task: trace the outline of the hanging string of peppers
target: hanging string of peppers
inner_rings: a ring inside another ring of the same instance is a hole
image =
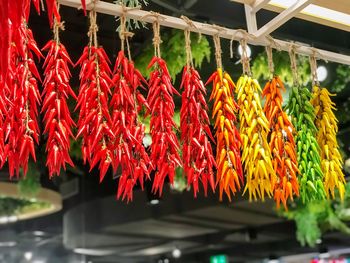
[[[8,92],[7,96],[8,102],[7,114],[4,125],[5,129],[5,140],[6,144],[5,149],[9,166],[9,172],[11,178],[14,174],[18,175],[21,167],[25,176],[27,171],[29,155],[36,161],[35,148],[35,143],[39,144],[38,106],[41,100],[37,82],[41,80],[36,66],[34,60],[34,53],[38,58],[43,57],[33,37],[32,31],[29,28],[24,18],[21,25],[14,34],[18,37],[17,42],[11,44],[11,57],[7,79]]]
[[[43,84],[44,88],[42,93],[43,103],[41,112],[46,112],[43,119],[44,125],[44,129],[43,133],[48,135],[46,148],[47,156],[46,164],[49,171],[49,176],[59,175],[62,167],[66,170],[66,163],[73,167],[74,165],[69,155],[70,145],[70,140],[74,137],[70,127],[75,127],[75,124],[71,117],[67,102],[69,96],[76,100],[77,98],[69,83],[71,75],[69,67],[74,65],[69,56],[64,45],[60,42],[59,31],[64,29],[63,22],[57,22],[55,17],[53,28],[54,38],[47,43],[43,49],[48,51],[44,64],[44,70],[45,78]]]
[[[215,118],[215,127],[216,131],[215,135],[217,140],[216,157],[217,171],[216,180],[216,184],[219,184],[219,197],[221,201],[223,197],[223,193],[224,191],[231,202],[231,192],[234,194],[239,191],[244,183],[240,152],[241,138],[235,125],[237,120],[236,115],[239,107],[235,101],[233,93],[235,88],[235,85],[227,72],[223,71],[221,56],[222,51],[221,50],[220,39],[218,35],[215,35],[214,37],[216,64],[217,62],[217,70],[211,75],[206,84],[213,82],[213,87],[210,100],[214,100],[212,118]]]
[[[149,178],[149,173],[148,169],[150,161],[149,157],[143,145],[143,139],[145,135],[145,126],[138,120],[138,116],[144,105],[149,111],[149,107],[144,97],[138,89],[144,85],[147,85],[146,81],[138,70],[134,66],[130,53],[128,38],[132,36],[132,32],[127,32],[126,27],[126,18],[124,14],[120,18],[121,28],[120,26],[121,49],[118,54],[115,64],[113,81],[112,98],[110,102],[110,107],[112,110],[112,127],[115,134],[113,162],[114,172],[121,165],[121,175],[119,180],[117,197],[131,201],[133,196],[133,189],[138,181],[142,189],[145,178]],[[125,41],[127,46],[128,58],[126,56],[124,51]]]
[[[294,82],[290,95],[287,107],[287,111],[291,118],[297,133],[296,139],[297,149],[297,158],[301,179],[299,180],[301,201],[304,203],[314,200],[322,200],[326,198],[323,182],[323,174],[321,168],[321,164],[319,152],[319,146],[315,137],[317,129],[314,123],[315,117],[315,109],[310,102],[312,96],[310,92],[306,87],[300,88],[298,77],[296,59],[295,46],[291,46],[290,53],[291,66]]]
[[[338,131],[338,122],[334,114],[333,110],[336,110],[335,104],[330,97],[335,95],[330,94],[326,88],[321,88],[317,78],[317,65],[315,56],[313,54],[310,58],[310,63],[313,80],[313,91],[311,103],[314,107],[316,117],[315,122],[318,132],[316,137],[319,145],[319,150],[321,161],[321,167],[324,175],[323,182],[327,197],[335,198],[335,189],[338,189],[341,200],[344,200],[345,190],[345,185],[346,183],[342,169],[343,161],[339,149],[339,144],[338,146],[336,135]]]
[[[199,182],[202,183],[205,195],[207,195],[208,183],[213,192],[215,189],[215,185],[213,167],[216,166],[212,150],[210,139],[214,141],[209,125],[210,121],[207,113],[208,109],[205,98],[206,93],[206,89],[201,79],[199,74],[193,65],[191,46],[190,31],[187,29],[184,31],[185,35],[186,59],[187,63],[183,70],[181,86],[182,91],[182,102],[180,116],[181,140],[183,144],[182,149],[182,159],[185,176],[187,177],[187,184],[193,187],[194,196],[196,197],[199,190]],[[189,27],[193,26],[190,20],[184,19],[189,22]]]
[[[5,81],[7,75],[9,64],[11,59],[11,55],[9,55],[11,49],[10,44],[14,42],[19,47],[21,42],[20,36],[18,32],[23,23],[23,19],[27,24],[29,19],[30,8],[32,2],[37,12],[40,14],[40,3],[44,3],[39,0],[14,0],[10,1],[6,0],[0,0],[0,28],[2,29],[2,33],[0,35],[0,83]],[[49,22],[51,27],[53,26],[53,17],[60,23],[60,17],[59,13],[57,9],[57,4],[56,0],[45,0],[46,4],[48,13]]]
[[[109,66],[110,62],[103,48],[98,46],[97,37],[98,28],[96,24],[96,12],[93,6],[89,14],[90,22],[89,37],[90,41],[88,46],[84,48],[83,54],[76,64],[81,66],[80,77],[80,85],[78,97],[78,102],[76,108],[80,109],[78,123],[78,132],[76,137],[82,137],[82,154],[84,162],[88,161],[91,170],[98,164],[101,182],[112,163],[113,153],[113,143],[115,140],[115,136],[112,130],[112,120],[108,108],[108,96],[111,92],[110,89],[112,81],[110,77],[111,73]]]
[[[282,107],[283,101],[281,90],[285,92],[285,88],[279,76],[274,74],[274,66],[273,64],[272,49],[270,45],[266,49],[269,67],[272,77],[266,84],[261,95],[265,97],[264,112],[270,124],[271,129],[268,135],[270,148],[272,155],[272,164],[277,176],[277,179],[274,185],[272,185],[274,198],[278,210],[281,202],[287,210],[287,202],[290,198],[293,202],[294,196],[299,196],[299,185],[297,176],[299,172],[298,168],[296,152],[296,146],[294,138],[295,130],[288,116]]]
[[[150,127],[152,140],[150,157],[155,171],[153,182],[152,192],[162,194],[163,186],[166,178],[168,177],[171,184],[173,184],[176,166],[182,166],[179,154],[179,144],[174,129],[176,125],[173,119],[175,106],[172,96],[175,94],[181,96],[171,83],[171,78],[165,61],[160,57],[160,45],[161,41],[160,36],[160,29],[159,20],[160,18],[158,14],[152,14],[156,17],[153,26],[154,37],[153,42],[155,51],[155,55],[149,63],[148,68],[154,68],[150,74],[149,85],[149,93],[147,99],[150,109],[149,113],[151,114]]]
[[[263,111],[259,95],[261,89],[257,80],[252,78],[250,70],[249,59],[246,52],[247,46],[246,39],[241,40],[242,56],[241,60],[243,67],[243,74],[239,79],[237,83],[237,96],[239,108],[240,126],[240,132],[243,142],[241,146],[242,150],[242,159],[246,175],[246,187],[245,185],[244,194],[248,189],[249,195],[249,200],[261,198],[263,201],[265,197],[265,192],[270,198],[273,194],[273,187],[276,182],[276,174],[273,168],[271,158],[272,158],[267,137],[270,130],[270,124]]]

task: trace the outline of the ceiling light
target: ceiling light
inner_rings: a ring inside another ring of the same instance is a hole
[[[180,249],[179,248],[175,248],[172,252],[172,256],[175,258],[180,258],[182,253]]]
[[[45,234],[45,232],[41,231],[33,231],[33,234],[36,236],[44,236]]]
[[[17,221],[17,216],[13,215],[11,216],[4,216],[0,217],[0,224],[5,224],[15,222]]]
[[[28,261],[30,261],[32,259],[33,255],[34,254],[30,251],[28,251],[24,253],[24,258]]]
[[[169,263],[170,262],[168,258],[166,258],[162,261],[165,263]]]
[[[13,247],[17,245],[17,242],[15,241],[3,241],[5,242],[0,242],[0,247]]]
[[[317,77],[320,82],[324,81],[327,77],[328,73],[327,68],[324,66],[319,66],[317,69]]]
[[[342,24],[350,26],[350,15],[342,12],[337,11],[327,8],[319,6],[314,4],[310,4],[301,11],[301,13],[309,15],[315,17]],[[284,8],[288,8],[297,2],[294,0],[271,0],[268,5],[271,5]]]
[[[110,249],[103,249],[85,248],[74,248],[73,251],[78,254],[94,256],[107,256],[113,254],[114,251]]]
[[[250,57],[251,55],[251,50],[249,46],[247,44],[246,52],[247,50],[247,56]],[[240,44],[238,47],[238,52],[241,57],[242,55],[242,51],[243,53],[242,47]]]
[[[160,202],[160,200],[155,198],[153,199],[151,199],[149,203],[152,205],[158,205]]]
[[[270,259],[266,262],[269,263],[279,263],[281,262],[277,259]]]
[[[330,254],[327,252],[323,252],[325,253],[320,253],[319,256],[320,259],[325,259],[330,257]]]

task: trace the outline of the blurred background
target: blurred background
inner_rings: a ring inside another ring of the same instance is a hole
[[[151,184],[147,181],[145,190],[136,189],[133,202],[127,203],[115,199],[119,174],[113,174],[109,171],[103,182],[99,183],[98,170],[91,171],[82,163],[79,142],[72,142],[72,157],[76,167],[70,167],[58,177],[50,179],[45,164],[45,146],[37,149],[38,163],[31,163],[27,177],[9,181],[8,168],[4,167],[0,172],[0,262],[9,263],[31,262],[36,263],[76,262],[87,263],[133,263],[206,262],[215,263],[238,262],[264,262],[269,263],[288,262],[347,262],[346,258],[350,256],[350,187],[346,189],[345,203],[325,201],[320,203],[294,204],[288,212],[276,210],[273,200],[249,203],[247,199],[239,194],[229,203],[227,199],[220,203],[216,194],[210,193],[205,198],[201,193],[196,199],[188,187],[180,169],[178,169],[174,187],[166,184],[162,199],[151,194]],[[175,16],[185,15],[194,20],[236,29],[246,29],[244,5],[235,1],[223,0],[162,0],[134,1],[129,0],[129,4],[143,4],[141,8]],[[350,83],[350,67],[320,60],[318,71],[321,84],[337,95],[333,98],[338,108],[336,115],[339,120],[339,141],[345,163],[344,170],[347,176],[350,171]],[[348,31],[293,18],[271,34],[276,38],[305,43],[314,47],[350,55],[350,40]],[[65,31],[61,33],[61,39],[74,62],[78,59],[87,43],[88,19],[80,10],[62,6],[60,11],[65,24]],[[184,37],[182,31],[162,27],[161,36],[163,41],[161,45],[162,55],[167,62],[176,88],[179,89],[182,69],[185,63]],[[151,25],[129,22],[130,28],[135,34],[131,41],[131,51],[136,65],[146,77],[148,73],[146,67],[153,54]],[[192,50],[196,66],[204,82],[215,69],[214,49],[211,37],[192,34]],[[119,21],[111,16],[98,14],[99,42],[106,50],[113,63],[120,48],[120,41],[117,31]],[[233,42],[234,57],[230,57],[230,40],[222,40],[223,60],[224,67],[236,81],[242,73],[239,43]],[[249,46],[253,74],[263,87],[269,77],[265,48]],[[38,16],[33,10],[28,23],[40,48],[52,37],[46,15]],[[288,52],[274,51],[274,60],[277,73],[281,76],[287,87],[284,97],[287,102],[292,79]],[[299,73],[304,86],[312,87],[308,58],[300,56],[298,60]],[[257,15],[258,26],[263,25],[277,15],[274,11],[262,10]],[[72,69],[73,76],[71,84],[76,92],[79,86],[79,68]],[[176,107],[175,121],[179,123],[180,97],[175,97]],[[344,1],[334,1],[340,3],[345,12],[350,13],[350,5]],[[44,144],[46,138],[42,136],[41,140]]]

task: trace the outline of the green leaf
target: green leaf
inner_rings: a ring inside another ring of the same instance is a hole
[[[41,186],[40,183],[40,172],[35,162],[29,161],[28,164],[28,169],[27,173],[25,177],[22,176],[20,180],[19,179],[18,187],[20,194],[25,197],[30,198],[36,196],[39,191]]]
[[[183,68],[186,64],[185,39],[183,31],[174,29],[169,32],[162,33],[161,35],[162,43],[160,47],[161,51],[161,56],[167,62],[168,69],[173,81],[175,81],[177,75],[181,72]],[[192,52],[193,60],[195,67],[200,68],[204,60],[210,61],[211,50],[210,45],[206,37],[199,37],[198,34],[191,34],[191,48]],[[154,54],[154,48],[151,42],[144,49],[141,54],[135,60],[135,66],[140,70],[141,74],[145,76],[149,76],[150,71],[147,67]]]
[[[290,67],[290,61],[288,53],[279,51],[274,51],[273,56],[275,69],[275,73],[280,76],[283,82],[290,87],[293,85],[293,76]],[[271,75],[269,71],[266,53],[262,52],[263,53],[258,54],[254,60],[252,66],[252,72],[255,78],[256,78],[263,83],[270,79]],[[310,68],[309,63],[307,58],[303,56],[299,56],[297,61],[298,65],[298,73],[300,84],[305,86],[309,84],[311,79],[310,76]]]

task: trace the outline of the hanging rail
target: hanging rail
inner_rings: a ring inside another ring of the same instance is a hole
[[[350,65],[350,56],[324,50],[311,48],[311,47],[301,43],[296,43],[297,48],[296,52],[303,55],[309,56],[315,54],[317,58],[342,64]],[[218,34],[221,38],[232,39],[239,41],[244,35],[241,31],[222,27],[219,30],[213,26],[209,24],[193,21],[195,28],[191,28],[192,31],[208,35],[214,35]],[[123,9],[121,5],[101,1],[97,1],[95,7],[96,12],[97,12],[114,16],[119,16],[123,13]],[[160,25],[183,30],[187,28],[188,26],[186,22],[180,18],[164,15],[162,15],[162,19],[159,20]],[[155,19],[150,12],[138,9],[131,9],[127,11],[126,16],[133,19],[145,22],[152,23]],[[246,41],[250,44],[263,46],[270,45],[272,41],[265,38],[257,38],[249,37]],[[80,8],[81,4],[80,0],[57,0],[62,5],[63,5],[75,8]],[[290,48],[291,42],[275,39],[273,40],[280,50],[288,51]],[[91,9],[91,5],[87,5],[87,10]]]

